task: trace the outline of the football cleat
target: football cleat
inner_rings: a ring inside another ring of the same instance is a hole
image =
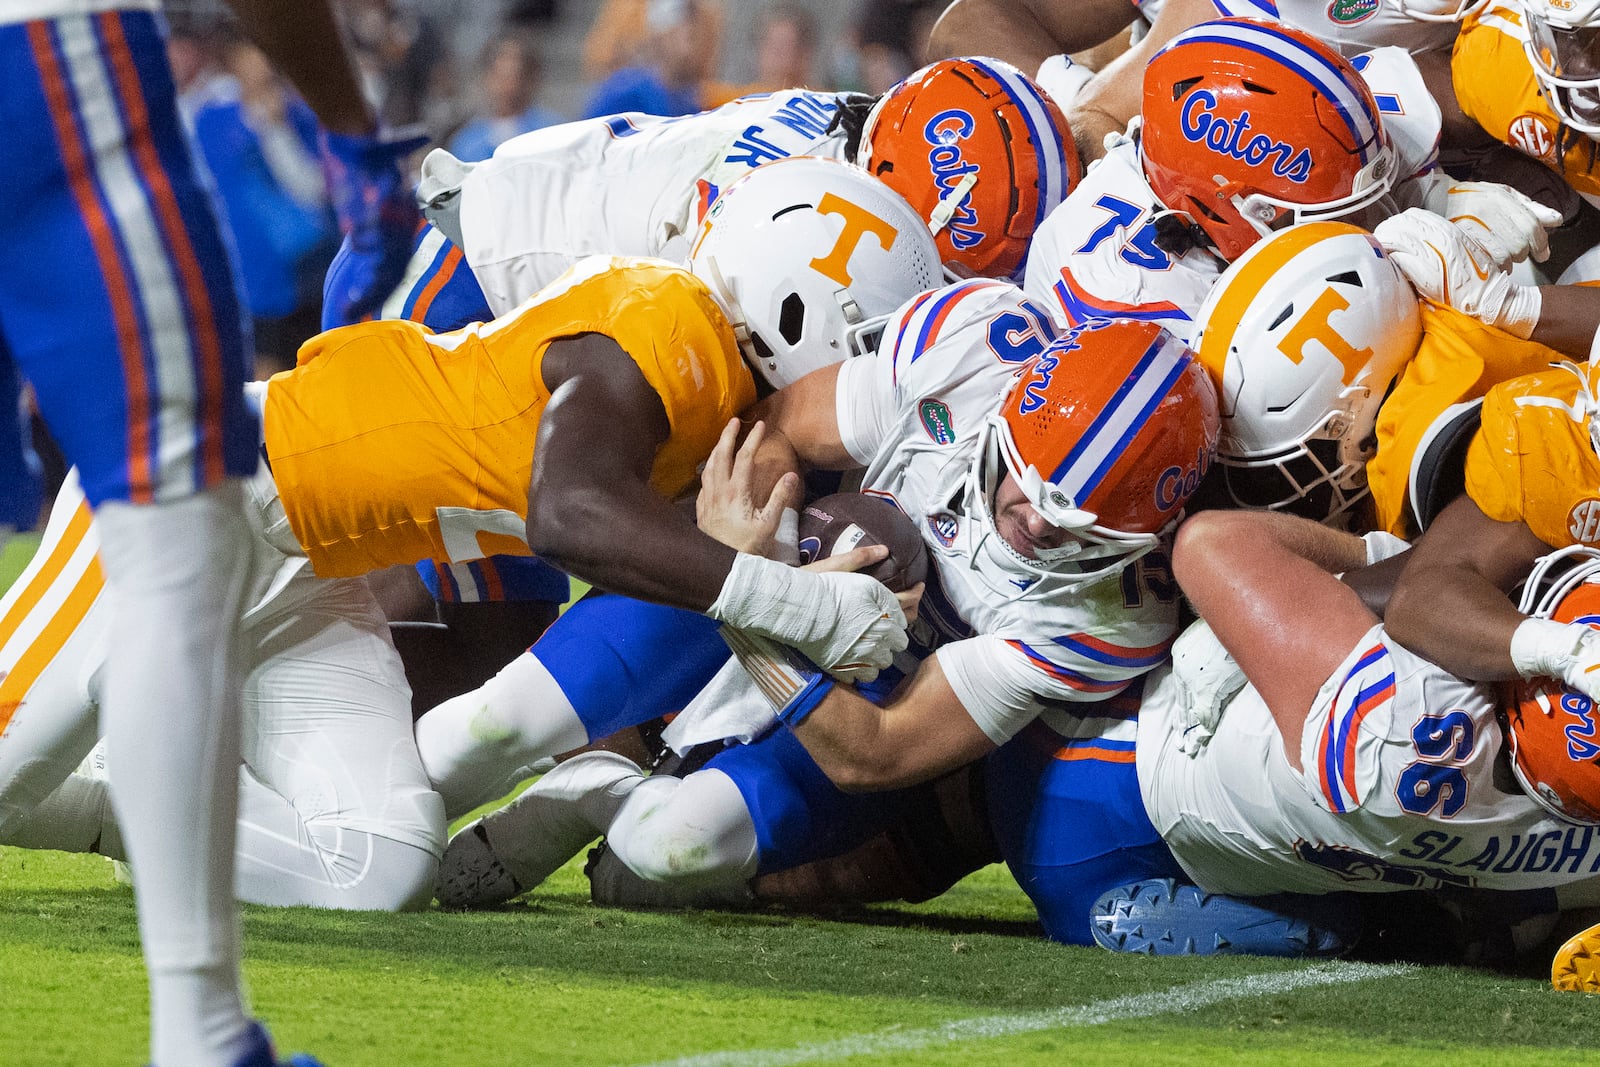
[[[1594,993],[1600,993],[1600,924],[1588,928],[1568,939],[1557,952],[1552,963],[1551,978],[1553,987],[1558,990]]]
[[[628,868],[606,842],[602,842],[587,855],[585,869],[591,888],[591,899],[596,905],[637,909],[700,909],[745,910],[754,904],[754,896],[747,881],[718,886],[687,886],[670,882],[655,882],[644,879]]]
[[[245,1051],[233,1061],[232,1067],[325,1067],[321,1062],[308,1054],[300,1053],[283,1060],[278,1060],[269,1034],[259,1022],[252,1022],[247,1032]]]
[[[468,825],[450,839],[441,861],[435,897],[446,908],[468,909],[488,907],[505,902],[521,894],[525,890],[498,859],[480,819]]]
[[[1167,879],[1151,879],[1112,889],[1094,902],[1090,924],[1095,942],[1110,951],[1165,956],[1195,956],[1237,954],[1281,957],[1324,957],[1341,955],[1352,946],[1358,928],[1356,919],[1345,911],[1341,902],[1326,898],[1262,898],[1255,900],[1207,893],[1194,886]]]

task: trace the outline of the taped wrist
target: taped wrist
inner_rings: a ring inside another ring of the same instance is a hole
[[[723,638],[759,689],[772,705],[779,720],[792,728],[806,719],[834,688],[834,680],[802,654],[784,645],[731,626],[721,628]]]
[[[1538,324],[1542,308],[1542,292],[1538,286],[1512,285],[1502,307],[1494,317],[1492,324],[1522,339],[1530,338]]]
[[[1513,665],[1522,678],[1546,677],[1563,678],[1565,669],[1579,650],[1589,629],[1581,624],[1562,623],[1547,619],[1529,618],[1520,623],[1513,632],[1509,651]]]
[[[710,617],[734,626],[749,628],[762,621],[763,614],[770,617],[772,608],[783,603],[792,580],[793,570],[785,564],[743,552],[736,554],[733,564],[716,599],[705,613]]]

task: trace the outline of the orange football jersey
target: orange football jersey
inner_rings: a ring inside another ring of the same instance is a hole
[[[1559,159],[1557,139],[1560,121],[1542,95],[1523,45],[1528,37],[1520,7],[1499,1],[1463,21],[1452,55],[1452,80],[1460,108],[1491,136],[1560,171],[1575,190],[1591,196],[1600,195],[1600,154],[1594,141],[1580,135]]]
[[[1490,390],[1484,400],[1481,428],[1469,447],[1466,462],[1466,492],[1490,518],[1503,522],[1524,521],[1539,538],[1556,549],[1576,544],[1600,545],[1600,459],[1591,440],[1589,415],[1594,406],[1592,377],[1597,373],[1591,364],[1566,364],[1509,381]]]
[[[1367,475],[1376,513],[1376,527],[1405,538],[1416,534],[1408,505],[1410,468],[1417,448],[1429,426],[1451,405],[1481,397],[1494,385],[1543,368],[1563,357],[1546,346],[1514,337],[1451,308],[1422,302],[1420,306],[1424,334],[1415,357],[1408,363],[1381,408],[1376,425],[1377,452],[1367,465]]]
[[[405,321],[368,322],[324,333],[301,347],[296,368],[271,378],[264,403],[265,448],[289,524],[319,576],[349,576],[429,558],[457,562],[495,554],[529,554],[524,531],[535,439],[549,394],[540,374],[543,355],[554,339],[595,332],[617,340],[662,399],[672,432],[656,454],[650,484],[663,495],[675,495],[688,485],[729,419],[755,399],[754,381],[741,359],[731,327],[702,283],[682,268],[657,260],[593,257],[581,262],[508,315],[441,335]]]

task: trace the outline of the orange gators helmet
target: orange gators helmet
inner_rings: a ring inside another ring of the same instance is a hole
[[[1511,698],[1506,709],[1506,730],[1511,746],[1511,763],[1516,779],[1530,798],[1553,814],[1572,823],[1600,824],[1600,711],[1589,698],[1554,679],[1541,678],[1511,683]],[[1600,552],[1585,546],[1573,546],[1544,557],[1527,580],[1522,607],[1523,612],[1561,622],[1579,622],[1600,629]],[[1561,567],[1576,559],[1579,564],[1561,573]],[[1552,573],[1560,573],[1552,583],[1544,581]],[[1529,601],[1538,600],[1530,612]]]
[[[998,536],[989,536],[973,556],[976,569],[990,573],[992,587],[1022,587],[1016,578],[1056,577],[1077,585],[1111,575],[1156,546],[1212,464],[1219,428],[1218,403],[1211,379],[1195,355],[1181,340],[1156,323],[1122,319],[1095,319],[1063,336],[1024,366],[997,411],[985,421],[968,481],[966,513],[971,525],[993,529],[996,494],[1007,473],[1015,479],[1030,504],[1047,522],[1074,535],[1062,547],[1038,550],[1034,559],[1022,556]]]
[[[1014,278],[1020,275],[1032,235],[1047,213],[1063,200],[1081,177],[1081,166],[1068,124],[1058,106],[1026,75],[1003,61],[981,58],[944,59],[914,73],[889,90],[872,109],[864,127],[859,163],[907,199],[930,222],[943,262],[958,262],[983,277]]]
[[[1333,49],[1301,31],[1258,19],[1228,18],[1201,23],[1178,35],[1149,61],[1144,74],[1141,143],[1142,166],[1153,191],[1168,209],[1191,218],[1230,262],[1265,235],[1285,224],[1345,216],[1384,198],[1393,184],[1396,161],[1372,92],[1358,72]]]

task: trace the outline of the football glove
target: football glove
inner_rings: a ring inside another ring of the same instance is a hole
[[[1530,337],[1538,322],[1543,300],[1538,286],[1520,286],[1496,266],[1489,251],[1461,227],[1430,211],[1414,208],[1380,222],[1373,233],[1421,297],[1433,303],[1447,306],[1523,339]]]
[[[739,553],[716,600],[706,612],[710,617],[792,647],[830,673],[847,682],[870,681],[892,661],[893,654],[907,647],[906,619],[894,594],[873,577],[858,573],[808,571],[746,553]]]
[[[1502,270],[1530,257],[1536,262],[1545,262],[1549,257],[1548,230],[1561,226],[1563,219],[1561,213],[1534,200],[1506,185],[1489,182],[1454,182],[1446,186],[1442,215],[1482,244]]]
[[[1523,678],[1548,677],[1559,679],[1593,700],[1600,700],[1600,631],[1580,623],[1563,623],[1548,619],[1528,618],[1517,626],[1510,641],[1510,656],[1517,671]]]
[[[1172,645],[1173,674],[1182,694],[1180,720],[1184,728],[1179,740],[1179,749],[1191,757],[1198,755],[1214,734],[1229,700],[1247,684],[1247,678],[1204,620],[1199,620],[1187,628]]]
[[[340,135],[324,131],[321,135],[322,156],[328,187],[344,235],[337,271],[331,270],[325,287],[326,317],[345,323],[357,321],[378,307],[401,280],[421,217],[411,189],[399,170],[402,159],[428,142],[428,136],[410,129],[365,136]]]

